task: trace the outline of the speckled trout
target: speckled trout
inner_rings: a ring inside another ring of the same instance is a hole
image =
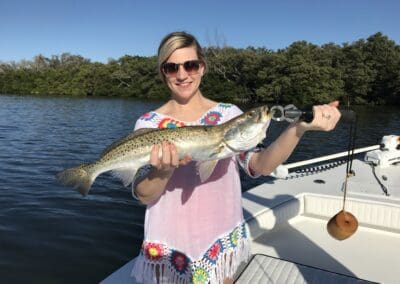
[[[57,174],[58,181],[64,185],[74,187],[83,195],[87,195],[95,179],[104,172],[112,171],[112,174],[122,180],[123,184],[127,186],[133,182],[136,173],[139,168],[149,163],[151,150],[154,145],[166,141],[175,145],[180,159],[188,155],[196,162],[196,166],[201,182],[206,181],[212,173],[219,159],[231,157],[245,151],[253,148],[265,138],[267,128],[270,120],[273,115],[267,106],[261,106],[246,112],[222,124],[213,126],[187,126],[178,128],[160,129],[140,129],[108,146],[96,161],[67,169]]]

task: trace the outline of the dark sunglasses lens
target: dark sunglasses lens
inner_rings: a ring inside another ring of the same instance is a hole
[[[174,76],[177,74],[180,65],[183,65],[185,71],[192,74],[198,71],[200,67],[201,61],[197,60],[189,60],[191,61],[187,61],[182,64],[178,64],[170,62],[166,63],[163,64],[162,69],[165,75]]]
[[[187,72],[195,72],[199,70],[200,65],[200,61],[194,60],[192,61],[188,61],[184,62],[184,68],[186,71]]]
[[[173,74],[177,73],[178,69],[179,69],[179,65],[174,63],[165,63],[163,66],[163,70],[165,73],[166,74]]]

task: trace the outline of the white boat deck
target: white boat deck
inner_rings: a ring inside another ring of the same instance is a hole
[[[385,195],[373,174],[371,166],[359,160],[353,160],[354,177],[349,178],[346,210],[352,213],[359,221],[359,227],[355,234],[346,240],[340,241],[335,240],[327,233],[326,226],[328,220],[342,209],[342,187],[346,172],[346,164],[313,174],[281,180],[277,179],[270,183],[265,183],[243,193],[243,208],[249,234],[252,241],[252,254],[264,254],[268,256],[256,255],[251,263],[240,276],[237,283],[366,283],[359,279],[382,283],[400,283],[400,164],[383,169],[376,168],[376,174],[388,190],[390,196]],[[130,275],[133,264],[132,260],[107,278],[101,283],[134,283]]]
[[[366,280],[383,283],[400,283],[400,165],[384,169],[376,168],[376,174],[388,189],[390,196],[385,196],[379,184],[373,176],[371,167],[360,160],[355,160],[352,165],[356,175],[350,178],[348,184],[348,198],[346,202],[346,210],[350,211],[359,220],[359,227],[355,234],[346,240],[338,241],[332,238],[326,230],[327,221],[342,209],[342,185],[346,171],[346,164],[315,174],[287,180],[274,180],[273,184],[263,184],[243,194],[243,201],[245,216],[252,241],[252,254],[264,254],[293,262]],[[264,269],[264,275],[258,283],[273,283],[274,276]],[[293,283],[313,283],[304,278],[304,282]],[[316,183],[315,180],[322,180],[326,183]],[[382,175],[386,176],[386,181],[382,179]],[[256,283],[254,278],[251,283]]]

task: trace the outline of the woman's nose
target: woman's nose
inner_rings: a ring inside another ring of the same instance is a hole
[[[181,80],[187,78],[188,74],[184,68],[184,66],[183,65],[179,65],[178,71],[176,76],[177,78],[177,79]]]

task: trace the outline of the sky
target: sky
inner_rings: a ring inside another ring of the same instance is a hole
[[[66,52],[82,56],[91,60],[106,63],[110,58],[117,59],[123,55],[155,56],[160,40],[168,33],[174,31],[186,31],[195,35],[203,46],[215,45],[242,48],[250,46],[275,50],[287,47],[295,41],[303,40],[315,44],[335,43],[340,45],[362,39],[366,39],[377,32],[381,32],[400,45],[400,0],[282,0],[278,1],[260,0],[157,0],[0,0],[0,61],[7,62],[24,60],[32,60],[34,56],[41,54],[48,57]]]

